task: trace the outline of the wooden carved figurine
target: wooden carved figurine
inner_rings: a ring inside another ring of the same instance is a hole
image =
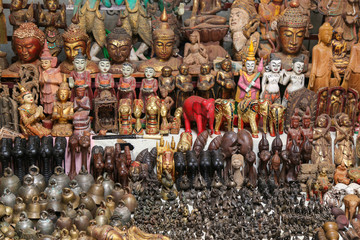
[[[336,132],[336,137],[334,141],[334,147],[335,145],[334,152],[335,150],[334,156],[335,164],[339,166],[343,161],[346,167],[352,167],[355,163],[354,141],[353,136],[353,125],[348,115],[344,113],[339,114],[334,117]]]
[[[88,154],[91,143],[90,132],[85,132],[84,135],[79,138],[79,143],[81,154],[81,164],[82,168],[84,166],[87,171],[88,169],[88,163],[87,158],[88,160]]]
[[[333,40],[331,41],[333,58],[334,64],[338,70],[339,74],[344,74],[345,71],[349,63],[349,59],[347,55],[347,51],[348,51],[346,42],[343,38],[344,31],[342,27],[338,27],[334,29]]]
[[[180,107],[175,110],[173,119],[170,126],[170,133],[173,134],[179,134],[180,129],[181,125],[181,121],[183,113],[183,109],[184,108]]]
[[[289,151],[291,148],[293,140],[294,141],[296,142],[297,146],[299,146],[301,145],[303,141],[301,133],[300,124],[300,117],[298,114],[298,108],[297,110],[296,108],[295,113],[291,118],[290,128],[288,130],[287,136],[286,149]]]
[[[223,120],[227,126],[227,131],[233,131],[234,129],[233,125],[235,108],[235,101],[232,99],[218,99],[216,100],[215,101],[215,134],[219,135],[221,134],[220,129],[220,128],[222,126]]]
[[[244,180],[244,157],[240,154],[234,154],[231,158],[231,162],[233,173],[234,180],[236,184],[236,188],[239,189],[242,187]]]
[[[247,180],[249,185],[253,187],[256,187],[257,183],[257,173],[255,168],[253,164],[256,162],[256,156],[254,152],[253,151],[249,151],[245,156],[245,167],[244,174],[245,172],[245,177]]]
[[[79,136],[77,135],[71,135],[69,139],[69,149],[71,157],[70,169],[68,174],[70,178],[70,179],[74,179],[74,178],[76,175],[76,153],[80,151],[79,140]]]
[[[179,73],[175,78],[175,82],[177,90],[176,95],[176,108],[184,106],[183,105],[185,100],[193,94],[193,87],[191,75],[189,73],[189,67],[185,64],[181,64],[179,67]]]
[[[130,63],[125,62],[122,67],[122,71],[123,77],[120,78],[118,88],[118,100],[126,98],[131,100],[131,106],[132,104],[132,103],[136,97],[135,89],[136,87],[136,79],[130,75],[132,75],[133,74],[134,70],[133,65]]]
[[[121,99],[119,103],[119,134],[122,135],[128,135],[132,134],[133,129],[131,119],[132,121],[132,109],[131,100],[129,99]]]
[[[142,125],[140,117],[141,117],[144,106],[144,104],[142,100],[140,99],[135,99],[133,105],[133,114],[136,120],[133,131],[133,134],[142,135],[144,134],[143,131]]]
[[[313,48],[312,53],[312,64],[309,82],[308,88],[316,93],[319,89],[323,87],[327,87],[331,86],[330,79],[331,81],[331,73],[333,72],[338,82],[338,83],[334,85],[339,85],[341,79],[337,69],[333,62],[333,59],[331,45],[332,33],[333,29],[331,25],[326,21],[319,29],[319,43]]]
[[[348,170],[343,161],[340,165],[338,165],[335,171],[334,176],[334,182],[335,184],[342,183],[346,184],[346,185],[350,184],[350,180],[348,174]]]
[[[271,159],[270,165],[269,168],[271,173],[273,174],[274,178],[276,184],[279,185],[280,170],[281,160],[277,149],[275,152],[275,153]]]
[[[209,64],[207,63],[203,64],[202,64],[200,68],[200,74],[198,75],[197,90],[198,95],[206,99],[211,98],[215,98],[215,95],[213,87],[214,87],[215,83],[215,78],[213,74],[211,74],[211,68]]]
[[[89,115],[90,113],[91,105],[90,100],[88,96],[85,96],[86,89],[81,87],[79,87],[75,89],[76,96],[74,100],[74,112],[73,120],[74,130],[74,134],[79,135],[83,135],[85,131],[90,132],[91,130],[91,123]]]
[[[92,170],[94,174],[94,178],[99,178],[97,177],[102,176],[105,164],[104,163],[104,151],[103,147],[99,146],[95,146],[92,148],[91,155],[91,160],[93,163]]]
[[[54,122],[53,128],[51,134],[54,136],[70,137],[73,133],[73,125],[68,121],[71,121],[74,117],[74,107],[72,102],[68,101],[71,96],[71,94],[69,86],[67,82],[66,83],[66,78],[64,78],[64,82],[62,82],[58,90],[57,96],[59,100],[55,102],[52,115],[52,119]]]
[[[276,103],[281,103],[280,93],[279,82],[282,82],[284,70],[281,70],[281,59],[277,57],[276,58],[274,54],[270,54],[270,62],[268,66],[269,70],[264,73],[262,79],[262,91],[259,98],[267,100],[271,102],[271,104]]]
[[[100,73],[96,73],[95,83],[95,87],[96,89],[94,93],[94,98],[98,98],[96,97],[104,90],[109,90],[113,96],[115,96],[115,92],[114,87],[115,86],[113,76],[109,71],[111,67],[110,62],[107,58],[104,58],[100,60],[99,65]]]
[[[269,113],[270,119],[269,123],[270,129],[270,136],[275,137],[277,133],[278,134],[282,134],[284,130],[284,121],[285,121],[284,117],[285,108],[283,105],[279,104],[272,104],[269,109]]]
[[[146,121],[146,133],[149,134],[158,134],[160,129],[160,100],[158,96],[152,96],[148,99],[147,104],[145,107]]]
[[[107,146],[105,147],[104,156],[104,169],[107,173],[111,180],[115,181],[115,150],[114,146]],[[123,187],[127,187],[127,182],[128,184],[127,176],[125,182],[123,181],[119,182],[121,183]],[[118,168],[117,170],[118,174],[121,174],[121,170],[120,172]]]
[[[219,88],[217,94],[217,98],[228,99],[233,98],[234,94],[235,84],[234,80],[234,76],[232,72],[232,64],[231,60],[229,56],[225,56],[227,57],[220,63],[221,68],[217,73],[216,77],[216,81],[219,86]]]
[[[259,154],[260,162],[258,168],[258,175],[264,176],[266,179],[269,175],[268,166],[268,163],[271,159],[271,154],[269,150],[262,150]]]
[[[313,132],[313,148],[311,158],[311,163],[316,164],[324,162],[332,163],[332,149],[331,147],[332,143],[331,136],[329,131],[331,126],[331,119],[328,115],[324,114],[321,114],[321,115],[317,117],[315,125]]]
[[[175,169],[174,156],[174,152],[176,152],[174,139],[172,139],[172,142],[170,147],[168,142],[164,143],[163,139],[159,147],[157,144],[157,153],[158,151],[156,168],[157,172],[157,177],[160,182],[163,176],[163,172],[166,170],[171,176],[174,181],[175,179]]]
[[[156,72],[155,72],[154,68],[150,67],[146,67],[144,71],[145,77],[147,78],[142,79],[140,90],[139,99],[142,99],[143,102],[146,107],[147,101],[151,96],[157,96],[158,84],[157,80],[154,77]]]
[[[291,149],[290,147],[289,154],[289,159],[290,161],[288,166],[288,170],[286,176],[286,181],[289,183],[293,182],[297,180],[298,172],[298,168],[301,163],[301,154],[299,146],[297,144],[295,139],[293,139]]]
[[[330,100],[328,107],[328,112],[331,118],[332,117],[333,118],[338,114],[342,112],[343,112],[343,108],[345,101],[344,102],[346,95],[345,97],[345,92],[343,88],[339,87],[335,87],[329,90],[330,99],[329,97],[329,101]]]
[[[360,94],[360,80],[359,82],[360,76],[360,65],[359,63],[360,59],[359,55],[360,51],[360,38],[359,38],[358,42],[351,47],[350,57],[349,62],[345,71],[344,80],[341,86],[347,90],[348,88],[352,88],[359,92]]]
[[[13,24],[13,31],[17,30],[22,23],[29,22],[35,22],[34,13],[34,9],[33,4],[32,2],[28,8],[27,7],[28,1],[24,0],[19,1],[13,0],[11,1],[10,10],[9,21],[12,26]]]
[[[51,132],[50,130],[42,126],[41,122],[45,117],[42,106],[36,106],[32,93],[28,91],[18,84],[20,89],[21,93],[18,98],[21,105],[18,109],[20,117],[20,127],[22,132],[24,136],[35,135],[41,137],[49,135]]]
[[[163,98],[167,98],[165,97],[170,96],[174,101],[175,99],[175,78],[172,74],[172,68],[168,66],[166,66],[161,69],[161,74],[159,78],[159,86],[160,96]]]
[[[192,67],[190,67],[190,72],[193,73],[199,72],[199,68],[201,64],[205,64],[209,62],[207,51],[203,44],[201,44],[200,39],[200,35],[198,31],[195,31],[191,33],[189,37],[190,43],[186,43],[184,49],[184,57],[183,62],[188,65]]]
[[[169,127],[170,129],[169,123],[167,118],[168,114],[168,109],[164,100],[161,100],[160,107],[161,124],[160,127],[160,134],[164,135],[168,135],[169,133]]]
[[[311,144],[313,140],[313,128],[311,125],[311,121],[310,108],[308,107],[307,106],[306,111],[302,118],[302,126],[300,127],[300,131],[302,136],[302,138],[304,141],[307,137]]]

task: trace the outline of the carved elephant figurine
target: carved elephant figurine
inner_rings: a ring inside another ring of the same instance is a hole
[[[210,99],[206,99],[196,96],[191,96],[184,101],[183,110],[183,114],[185,126],[185,131],[191,134],[191,122],[196,120],[198,130],[198,134],[199,134],[206,130],[206,126],[208,122],[212,135],[214,132],[215,106],[215,100],[211,98]]]
[[[215,134],[217,135],[221,135],[220,128],[224,120],[226,121],[227,125],[227,131],[233,131],[234,129],[233,125],[235,106],[235,100],[233,99],[216,99],[215,102]]]
[[[241,101],[240,101],[237,107],[238,115],[238,126],[239,130],[244,129],[244,123],[249,123],[251,128],[252,133],[252,137],[257,138],[259,133],[258,126],[259,112],[260,108],[259,103],[257,100],[249,99],[245,99]]]
[[[273,137],[275,137],[278,132],[280,136],[283,133],[284,129],[284,116],[285,108],[283,105],[279,104],[271,104],[269,110],[269,116],[270,120],[269,124],[270,128],[270,135]]]
[[[357,214],[357,209],[360,203],[360,199],[357,195],[353,194],[349,194],[344,197],[343,200],[345,207],[345,211],[346,217],[347,217],[349,221],[351,221],[353,217]]]

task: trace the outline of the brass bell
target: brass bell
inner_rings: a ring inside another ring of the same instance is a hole
[[[99,176],[94,184],[92,185],[87,193],[94,201],[98,206],[104,199],[104,188],[102,184],[103,180],[103,177],[101,176]]]
[[[61,212],[63,209],[61,204],[60,201],[53,197],[51,197],[48,201],[46,209],[48,212],[50,209],[56,212]]]
[[[90,212],[95,213],[96,209],[96,204],[92,197],[90,197],[87,193],[83,192],[80,195],[80,204],[84,204],[86,209],[88,209]]]
[[[15,201],[15,203],[13,211],[13,221],[15,224],[19,221],[20,213],[26,210],[26,204],[24,203],[22,198],[21,197],[17,197]]]
[[[110,210],[111,214],[113,214],[116,207],[116,204],[113,196],[112,195],[108,195],[106,198],[106,205],[109,210]]]
[[[71,203],[74,209],[76,209],[79,205],[80,201],[80,197],[74,194],[74,192],[69,188],[64,188],[63,190],[61,202],[63,209],[66,210],[67,208],[68,203]]]
[[[109,224],[109,218],[107,217],[104,209],[101,209],[98,213],[95,219],[97,225],[100,226],[106,225]]]
[[[47,209],[48,199],[47,194],[43,192],[41,192],[39,196],[39,202],[41,210],[41,211],[45,211]]]
[[[32,202],[28,204],[27,209],[27,214],[29,219],[40,219],[41,208],[39,202],[39,198],[36,196],[32,198]]]

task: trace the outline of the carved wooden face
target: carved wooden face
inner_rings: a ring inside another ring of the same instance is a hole
[[[306,30],[305,27],[300,28],[284,27],[280,27],[279,31],[280,45],[281,43],[282,52],[288,55],[291,55],[299,53],[301,49],[305,35]]]
[[[33,37],[28,37],[20,39],[21,38],[14,37],[14,45],[16,53],[22,63],[29,63],[33,62],[38,59],[40,54],[42,50],[42,46],[40,42],[37,38]]]
[[[78,51],[81,49],[82,54],[87,53],[87,45],[85,41],[78,41],[76,42],[71,43],[69,42],[64,42],[64,48],[67,60],[71,62],[73,62],[75,57],[76,56],[78,55]]]
[[[58,7],[58,3],[59,5],[58,1],[54,0],[47,0],[46,3],[46,8],[51,12],[56,12],[56,11]]]
[[[110,57],[113,62],[121,64],[122,63],[126,61],[130,55],[132,44],[131,46],[131,42],[122,40],[123,41],[120,41],[115,39],[111,39],[107,41],[107,49]]]
[[[170,58],[172,54],[175,41],[174,40],[170,40],[156,39],[154,43],[154,51],[156,55],[156,57],[162,60],[166,61]]]
[[[245,10],[238,8],[232,8],[230,12],[229,23],[231,32],[238,32],[243,31],[244,26],[249,23],[250,17],[249,19],[249,15]]]

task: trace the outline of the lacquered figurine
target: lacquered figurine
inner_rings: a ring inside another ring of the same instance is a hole
[[[296,108],[295,113],[291,118],[290,128],[288,130],[287,137],[286,148],[289,152],[290,151],[293,141],[295,141],[298,147],[299,146],[302,144],[303,140],[301,133],[300,124],[301,117],[298,114],[298,108],[297,110]]]
[[[185,131],[191,134],[191,122],[196,121],[197,125],[198,133],[200,133],[206,130],[206,125],[208,121],[209,127],[211,130],[211,134],[215,133],[214,132],[215,106],[214,104],[215,100],[213,99],[204,99],[200,97],[196,96],[191,96],[185,100],[183,108],[183,114],[185,125]]]
[[[300,130],[302,137],[303,140],[307,138],[310,142],[311,144],[313,140],[313,128],[311,125],[311,121],[310,108],[308,107],[307,106],[306,111],[302,118],[302,125],[300,128]]]
[[[234,154],[231,158],[231,162],[233,173],[234,180],[236,184],[236,188],[239,189],[242,187],[244,180],[244,157],[240,154]]]
[[[334,173],[334,182],[335,184],[342,183],[346,184],[346,185],[350,184],[350,180],[348,174],[348,170],[343,161],[340,165],[338,165]]]
[[[80,87],[86,89],[85,95],[89,97],[90,101],[92,101],[93,97],[93,95],[91,87],[91,78],[90,73],[91,72],[86,69],[86,61],[87,63],[86,57],[82,54],[81,49],[80,49],[74,59],[74,70],[70,74],[69,80],[69,84],[72,89],[72,99],[77,96],[76,95],[75,90]]]
[[[352,88],[356,90],[360,93],[360,80],[359,82],[360,76],[360,65],[359,63],[360,59],[358,55],[360,51],[360,39],[359,37],[359,41],[351,47],[351,49],[349,63],[345,72],[344,79],[342,86],[343,87],[347,90],[348,88]]]
[[[40,57],[41,63],[39,82],[41,87],[41,96],[40,101],[44,108],[44,113],[52,115],[53,105],[56,100],[56,94],[59,87],[63,79],[59,68],[56,68],[57,58],[52,56],[48,48],[47,44],[46,42],[43,51]]]
[[[18,57],[18,61],[9,66],[9,70],[13,72],[19,72],[21,64],[34,64],[37,68],[40,64],[39,57],[44,45],[45,41],[45,35],[34,23],[28,22],[20,25],[20,27],[14,31],[12,43],[15,53]]]
[[[344,31],[342,27],[338,27],[335,29],[333,34],[334,38],[331,42],[332,47],[333,59],[335,65],[338,70],[339,74],[344,74],[345,71],[349,63],[349,59],[347,55],[347,51],[348,51],[346,42],[343,38]]]
[[[185,99],[186,99],[192,95],[193,95],[193,91],[194,87],[193,87],[191,75],[189,73],[189,67],[185,64],[181,64],[179,67],[179,73],[175,78],[175,82],[177,90],[176,95],[176,108],[181,107],[183,106]]]
[[[88,96],[86,96],[86,89],[81,87],[79,87],[75,89],[76,96],[74,99],[74,106],[73,104],[74,110],[73,122],[74,128],[74,134],[77,135],[83,135],[85,131],[90,132],[91,130],[90,124],[91,125],[89,114],[91,109],[91,104],[90,100]]]
[[[131,106],[132,104],[132,103],[136,97],[135,89],[136,87],[136,80],[132,75],[134,71],[133,65],[130,63],[124,63],[122,67],[122,72],[123,76],[120,78],[118,88],[118,100],[126,98],[131,100]]]
[[[180,58],[173,57],[173,50],[175,43],[175,36],[174,32],[170,27],[168,23],[168,19],[165,8],[161,16],[161,22],[159,27],[153,31],[153,50],[156,56],[155,58],[152,58],[142,63],[139,67],[139,71],[144,71],[146,67],[150,66],[154,68],[156,72],[160,72],[164,66],[168,66],[172,68],[172,70],[177,70],[182,62]]]
[[[131,121],[132,117],[132,109],[131,100],[129,99],[121,99],[119,103],[119,134],[122,135],[131,135],[133,130]]]
[[[45,117],[42,106],[38,106],[34,103],[34,99],[31,92],[28,91],[19,85],[19,90],[20,88],[21,93],[18,98],[21,105],[18,109],[20,117],[20,127],[22,132],[24,136],[35,135],[41,137],[49,135],[52,131],[42,126],[41,122]]]
[[[192,137],[191,133],[186,132],[182,132],[184,133],[181,133],[179,141],[177,147],[177,151],[185,153],[186,152],[190,150],[191,150],[192,142]]]
[[[71,94],[69,86],[67,82],[63,81],[60,85],[57,93],[58,101],[55,102],[52,115],[52,120],[54,121],[53,128],[51,132],[52,136],[68,137],[73,134],[73,126],[70,122],[74,117],[74,111],[73,102],[69,101]]]
[[[166,66],[161,69],[161,74],[159,78],[159,86],[160,96],[163,98],[167,98],[165,97],[170,96],[174,101],[175,99],[175,78],[172,74],[172,68],[168,66]]]
[[[262,81],[262,89],[263,89],[260,95],[260,98],[263,99],[270,101],[272,105],[272,103],[281,103],[280,93],[279,82],[282,82],[283,76],[283,71],[281,71],[281,59],[277,57],[273,54],[271,54],[270,57],[270,62],[268,66],[270,71],[268,71],[263,74]]]
[[[160,146],[157,146],[158,157],[157,158],[157,163],[156,167],[157,171],[157,177],[160,182],[163,176],[163,172],[166,170],[170,175],[173,180],[175,179],[175,168],[174,157],[175,147],[175,143],[173,140],[170,147],[168,142],[160,144]]]
[[[336,165],[340,165],[343,161],[347,167],[352,167],[355,163],[355,158],[353,132],[353,125],[348,115],[344,113],[339,113],[335,118],[336,137],[334,141],[335,148],[334,149],[335,153],[334,154],[334,161]]]
[[[253,43],[251,43],[249,49],[248,54],[246,58],[245,65],[245,71],[241,70],[239,74],[240,76],[238,83],[238,87],[236,91],[235,101],[239,102],[244,99],[259,99],[260,83],[260,74],[263,69],[263,62],[262,58],[257,68],[256,67],[256,63],[255,54],[254,50]]]
[[[170,133],[173,134],[179,134],[180,129],[181,125],[181,121],[183,113],[183,109],[184,108],[180,107],[175,110],[173,119],[171,123],[170,129]]]
[[[223,121],[226,122],[227,126],[227,131],[233,131],[234,129],[233,123],[234,119],[235,105],[235,101],[232,99],[216,99],[215,102],[215,134],[219,135],[221,134],[220,129],[222,125]]]
[[[146,67],[144,71],[145,77],[147,78],[142,79],[140,90],[139,99],[142,99],[143,102],[146,107],[147,99],[148,99],[152,96],[157,96],[158,84],[157,79],[153,77],[155,77],[155,72],[154,68],[150,67]]]
[[[115,93],[114,86],[115,86],[113,76],[109,71],[111,68],[110,62],[108,59],[104,58],[100,60],[99,65],[100,73],[96,74],[95,83],[95,87],[96,89],[94,93],[94,98],[95,98],[100,94],[102,90],[109,90],[115,97]]]
[[[146,123],[146,130],[145,130],[147,134],[158,134],[160,130],[160,122],[159,124],[160,116],[160,100],[158,96],[151,96],[148,100],[146,106],[145,105]]]
[[[38,25],[45,28],[44,32],[46,36],[46,40],[49,47],[50,52],[52,56],[58,56],[62,50],[63,46],[63,40],[60,33],[58,29],[66,29],[66,9],[65,4],[62,4],[60,11],[57,11],[59,6],[59,0],[47,0],[43,2],[45,6],[48,11],[44,12],[39,3],[38,6]]]
[[[12,26],[13,24],[13,31],[14,31],[20,27],[20,25],[26,22],[35,22],[34,10],[33,3],[27,8],[28,1],[24,0],[19,1],[13,0],[11,1],[10,10],[9,21]]]
[[[86,70],[91,73],[95,73],[100,72],[96,63],[90,60],[90,54],[91,42],[89,36],[79,26],[75,24],[71,24],[67,29],[62,35],[64,42],[64,47],[66,58],[60,65],[61,73],[69,73],[73,71],[74,67],[73,63],[75,58],[78,54],[81,49],[82,54],[86,55],[87,60],[86,63]]]
[[[249,151],[245,156],[245,171],[244,169],[245,177],[248,182],[247,182],[250,186],[255,187],[256,187],[257,181],[257,174],[254,164],[256,161],[256,156],[254,152],[253,151]]]
[[[259,116],[259,111],[260,105],[258,101],[257,100],[249,99],[244,99],[238,103],[237,109],[238,117],[238,128],[240,129],[244,129],[244,124],[249,124],[251,128],[253,138],[257,138],[258,136],[259,131],[258,128],[258,123],[257,119]],[[266,122],[264,122],[264,131],[266,127]]]
[[[200,35],[198,31],[193,31],[195,32],[191,33],[189,37],[190,43],[186,43],[184,49],[184,57],[183,62],[188,65],[191,66],[190,72],[198,72],[201,64],[205,64],[209,62],[207,51],[203,44],[201,44],[200,39]]]
[[[313,132],[313,148],[311,158],[311,163],[316,164],[324,162],[332,163],[332,142],[330,132],[331,123],[331,119],[328,115],[324,114],[318,116],[316,120],[315,126]]]
[[[269,113],[270,119],[269,123],[270,127],[270,136],[274,137],[277,134],[282,134],[284,130],[284,117],[285,107],[280,104],[273,104],[270,106]]]
[[[140,118],[142,114],[144,108],[144,104],[142,100],[140,99],[135,99],[133,103],[133,114],[136,120],[135,124],[134,125],[133,134],[141,135],[145,134],[142,132],[144,131],[142,127],[141,119]]]
[[[235,84],[234,80],[234,76],[232,72],[232,64],[231,60],[229,56],[227,56],[221,63],[220,65],[221,69],[217,72],[216,79],[216,81],[219,86],[219,88],[217,94],[217,98],[228,99],[233,98],[234,94]]]
[[[260,163],[258,167],[258,175],[264,176],[266,179],[269,175],[269,173],[267,165],[271,159],[271,154],[269,150],[263,150],[259,153]]]
[[[160,111],[161,121],[160,130],[160,134],[164,135],[168,135],[169,133],[170,126],[167,118],[168,116],[168,109],[164,100],[161,100],[160,105]]]
[[[107,35],[106,38],[105,46],[109,54],[109,56],[111,60],[111,66],[109,72],[114,74],[118,74],[122,73],[122,64],[127,61],[129,60],[130,53],[132,48],[132,39],[130,35],[128,34],[126,30],[117,24],[117,25],[112,31],[112,32]]]
[[[285,69],[284,76],[281,82],[281,80],[280,79],[280,84],[285,85],[289,84],[286,88],[282,102],[282,104],[285,108],[287,105],[288,101],[291,94],[296,91],[304,88],[305,80],[305,74],[303,74],[304,66],[304,56],[299,56],[301,57],[297,57],[293,58],[292,63],[292,71],[287,72]]]
[[[309,82],[308,88],[316,93],[320,88],[325,87],[330,87],[331,73],[334,73],[339,85],[341,78],[336,67],[333,62],[333,59],[331,45],[332,33],[333,29],[329,23],[325,22],[319,29],[319,43],[313,48],[312,53],[312,64]]]
[[[200,68],[200,74],[198,75],[197,90],[198,95],[206,99],[211,98],[215,98],[215,93],[213,88],[215,84],[215,78],[213,74],[211,72],[211,68],[209,64],[207,63],[203,64],[202,64]]]

